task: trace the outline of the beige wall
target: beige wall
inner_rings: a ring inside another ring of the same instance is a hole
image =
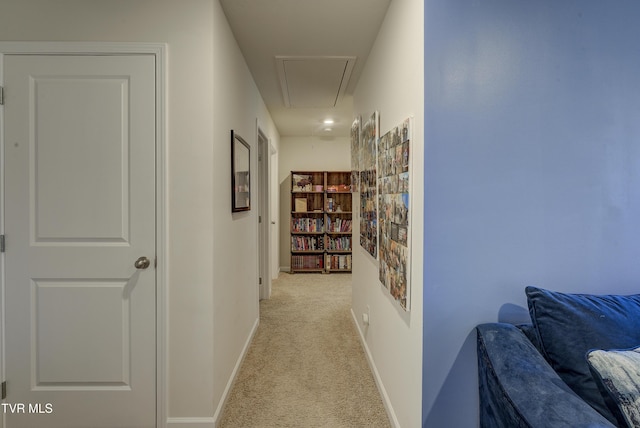
[[[334,137],[330,138],[312,137],[283,137],[280,142],[279,161],[280,211],[280,245],[279,250],[280,270],[289,272],[290,264],[290,236],[291,190],[290,173],[295,170],[324,171],[347,171],[351,169],[350,160],[350,141],[348,137]]]
[[[382,135],[409,117],[413,117],[413,137],[411,143],[412,166],[411,171],[411,278],[411,312],[404,312],[378,281],[378,263],[359,245],[354,244],[353,261],[353,313],[365,341],[368,355],[374,365],[374,371],[395,425],[405,428],[421,427],[422,365],[423,247],[423,165],[424,153],[423,12],[424,4],[422,0],[393,0],[390,5],[385,19],[357,87],[354,97],[354,113],[366,118],[375,110],[380,112],[380,130]],[[368,305],[370,309],[370,324],[366,327],[362,322],[362,315]],[[360,232],[356,221],[356,233]]]
[[[214,0],[214,56],[213,79],[214,112],[211,119],[214,129],[213,171],[213,246],[213,257],[210,262],[213,266],[214,360],[214,403],[220,403],[230,386],[230,376],[240,362],[238,358],[246,346],[259,320],[258,271],[258,163],[257,123],[277,151],[279,146],[279,135],[262,100],[218,1]],[[251,145],[251,169],[252,209],[248,212],[231,214],[229,179],[231,175],[230,162],[230,132],[232,128]],[[277,169],[277,159],[272,159]]]
[[[168,318],[167,393],[166,414],[171,426],[190,425],[213,427],[234,370],[258,320],[257,275],[257,211],[232,216],[230,210],[230,129],[235,129],[251,144],[253,180],[255,186],[257,173],[256,120],[274,146],[278,147],[279,137],[249,73],[217,0],[191,0],[187,3],[168,0],[120,0],[98,1],[74,0],[3,0],[0,4],[0,41],[17,41],[163,42],[168,46],[167,122],[168,262]]]

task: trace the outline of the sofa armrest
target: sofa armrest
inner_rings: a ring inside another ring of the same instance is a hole
[[[496,428],[533,427],[538,428],[583,427],[596,428],[614,426],[573,392],[560,378],[524,334],[515,325],[500,323],[481,324],[476,328],[478,357],[480,404],[480,427],[485,428]]]

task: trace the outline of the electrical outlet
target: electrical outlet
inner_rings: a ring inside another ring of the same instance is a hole
[[[370,309],[369,305],[366,306],[366,310],[362,315],[363,322],[365,325],[369,325],[370,323]]]

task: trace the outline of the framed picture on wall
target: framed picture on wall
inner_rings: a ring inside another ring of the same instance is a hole
[[[250,179],[250,145],[239,135],[231,129],[231,178],[232,200],[232,212],[249,211],[251,204]]]

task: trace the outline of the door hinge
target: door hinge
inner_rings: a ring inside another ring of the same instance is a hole
[[[0,105],[4,105],[4,90],[3,86],[0,86]]]
[[[0,253],[4,253],[5,251],[5,235],[0,235]]]
[[[7,395],[7,388],[6,381],[3,381],[1,385],[1,399],[6,399]]]
[[[262,279],[263,278],[259,277],[259,285],[262,285]]]
[[[259,223],[262,223],[262,218],[263,217],[259,216]]]

